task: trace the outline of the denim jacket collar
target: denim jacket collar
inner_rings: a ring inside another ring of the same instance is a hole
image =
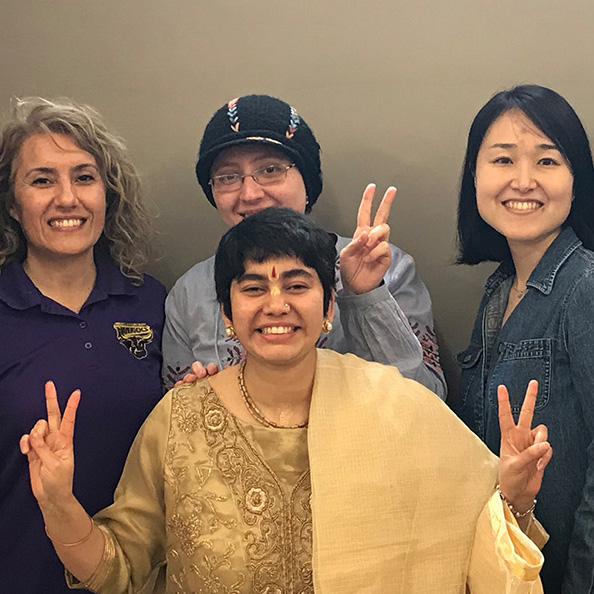
[[[558,270],[567,259],[582,243],[570,226],[563,228],[560,234],[549,247],[533,271],[526,284],[538,290],[544,294],[550,294]],[[515,274],[513,262],[509,261],[502,262],[498,269],[486,280],[485,291],[489,296],[507,279]]]

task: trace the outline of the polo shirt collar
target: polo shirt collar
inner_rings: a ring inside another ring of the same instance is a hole
[[[54,313],[63,313],[70,311],[42,295],[25,272],[21,262],[11,262],[4,266],[0,273],[0,300],[10,307],[16,310],[25,310],[40,305],[42,310]],[[113,261],[106,251],[96,247],[94,257],[97,270],[97,276],[94,287],[81,311],[88,305],[107,299],[111,295],[134,295],[137,291],[137,287],[126,277],[122,275],[118,267]],[[56,311],[56,307],[60,309],[60,312]]]
[[[97,275],[94,287],[85,305],[103,300],[107,298],[111,295],[134,295],[138,290],[136,286],[132,284],[131,280],[123,275],[106,250],[101,248],[96,248],[94,256],[97,270]]]

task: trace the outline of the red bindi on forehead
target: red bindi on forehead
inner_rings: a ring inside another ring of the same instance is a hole
[[[271,278],[276,278],[276,271],[275,266],[272,267]]]

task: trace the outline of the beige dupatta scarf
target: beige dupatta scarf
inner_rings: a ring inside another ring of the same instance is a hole
[[[365,362],[354,356],[319,349],[308,436],[311,475],[314,534],[314,582],[316,594],[447,594],[542,593],[538,575],[544,559],[537,546],[520,529],[494,490],[497,479],[497,458],[469,431],[438,397],[416,382],[403,378],[396,368]],[[547,539],[539,525],[534,521],[531,536],[541,547]]]

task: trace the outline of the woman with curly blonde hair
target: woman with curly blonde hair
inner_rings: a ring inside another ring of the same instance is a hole
[[[62,134],[70,137],[79,148],[93,155],[105,187],[106,208],[105,225],[102,235],[109,247],[110,254],[124,275],[139,281],[149,258],[150,244],[153,233],[152,223],[141,200],[140,181],[136,169],[129,159],[127,150],[121,139],[109,132],[96,111],[88,106],[79,105],[66,99],[56,102],[34,97],[16,101],[14,108],[14,118],[4,129],[0,151],[0,262],[0,268],[11,259],[24,257],[26,250],[26,240],[21,227],[10,215],[9,210],[14,203],[15,169],[11,166],[24,141],[33,134]]]
[[[96,110],[65,99],[55,101],[34,97],[15,101],[13,116],[6,124],[0,138],[0,326],[4,339],[0,344],[0,566],[2,590],[27,594],[68,592],[61,565],[45,538],[42,519],[33,512],[36,505],[29,488],[27,467],[12,444],[42,414],[44,382],[52,376],[64,391],[81,388],[88,408],[81,420],[87,427],[74,438],[78,461],[73,487],[92,510],[109,506],[130,445],[143,420],[162,395],[159,378],[165,290],[156,280],[142,273],[149,259],[152,225],[141,198],[139,177],[121,140],[109,132]]]

